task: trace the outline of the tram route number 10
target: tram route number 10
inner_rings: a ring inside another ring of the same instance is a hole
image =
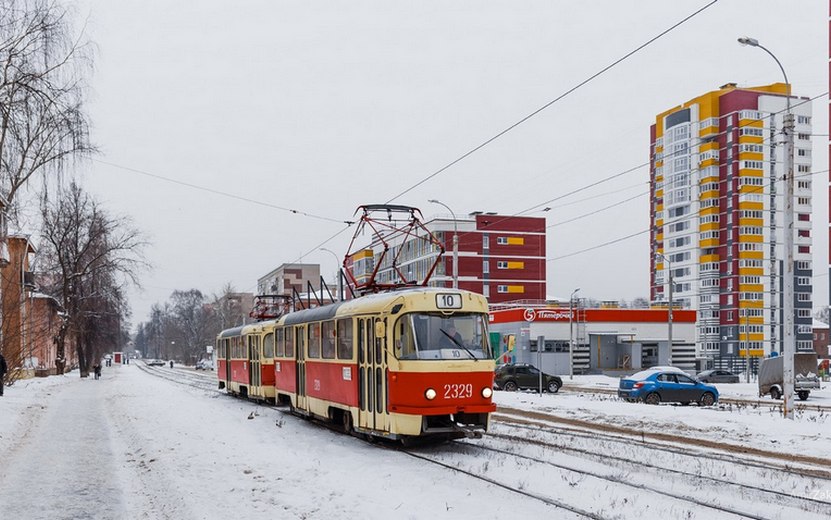
[[[438,309],[462,309],[462,298],[461,294],[455,293],[440,293],[436,295],[436,305]]]

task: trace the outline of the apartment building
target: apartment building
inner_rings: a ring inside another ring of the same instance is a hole
[[[668,304],[670,280],[673,284],[672,300],[675,307],[698,310],[696,341],[698,358],[759,357],[782,350],[784,247],[784,153],[783,118],[788,104],[789,86],[782,83],[744,88],[730,83],[657,115],[651,129],[650,202],[650,282],[652,303]],[[812,217],[811,106],[806,98],[789,97],[795,121],[794,142],[795,193],[794,198],[794,261],[797,350],[812,350],[812,247],[811,224]]]

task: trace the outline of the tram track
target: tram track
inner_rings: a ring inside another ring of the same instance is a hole
[[[200,375],[192,374],[187,371],[180,369],[171,369],[156,367],[151,367],[143,363],[136,363],[136,366],[141,370],[153,376],[168,380],[175,383],[196,388],[204,391],[225,394],[216,388],[216,381]]]
[[[565,425],[594,433],[597,432],[608,435],[617,435],[628,438],[628,442],[657,442],[666,449],[672,444],[706,449],[708,454],[712,452],[729,453],[731,457],[744,457],[746,461],[751,461],[750,457],[756,457],[760,459],[784,463],[769,469],[781,470],[787,468],[794,469],[796,464],[804,465],[804,476],[827,479],[831,478],[831,472],[827,468],[831,467],[831,459],[793,453],[767,450],[750,446],[745,446],[714,440],[657,431],[653,431],[590,421],[588,420],[563,417],[543,412],[518,409],[501,405],[492,417],[499,421],[522,423],[523,420],[551,425]]]
[[[490,460],[494,457],[483,457],[472,452],[487,452],[518,460],[520,465],[530,474],[534,472],[533,465],[560,470],[562,480],[569,482],[569,486],[585,485],[590,489],[601,489],[584,483],[577,484],[572,482],[573,476],[578,475],[582,478],[593,479],[607,491],[610,485],[636,490],[642,500],[642,493],[658,495],[670,500],[687,504],[710,518],[714,510],[720,514],[719,518],[736,518],[760,520],[771,520],[779,516],[764,516],[758,512],[739,509],[730,505],[714,503],[712,498],[674,492],[641,482],[625,480],[629,474],[616,474],[616,468],[607,468],[606,472],[588,469],[550,459],[545,459],[522,452],[474,443],[467,441],[458,441],[451,444],[452,451],[447,452],[443,446],[431,456],[418,450],[400,447],[392,447],[397,451],[418,459],[488,483],[509,491],[588,518],[605,518],[602,505],[600,511],[592,511],[549,495],[525,489],[522,483],[515,485],[508,484],[496,477],[466,468],[465,466],[481,466],[481,460]],[[831,509],[831,505],[821,502],[813,505]],[[518,441],[534,443],[531,439],[513,438]],[[571,489],[572,496],[581,494],[577,488]],[[688,509],[685,514],[691,517],[697,513]],[[553,476],[547,480],[555,485],[558,481]],[[823,519],[828,512],[815,512]],[[805,508],[796,506],[800,513],[805,513]],[[471,461],[464,460],[465,455],[472,455]],[[770,505],[782,505],[775,501],[770,501]],[[613,516],[618,517],[623,513],[616,511]],[[803,497],[792,496],[795,501]],[[440,460],[446,454],[448,460]],[[668,509],[674,509],[676,505],[670,505]],[[708,516],[703,510],[712,512]],[[465,451],[460,451],[458,447],[463,447]],[[632,460],[629,464],[638,464]],[[732,497],[724,500],[732,501]]]
[[[369,441],[360,436],[355,436],[374,446],[392,449],[408,456],[448,469],[519,495],[585,518],[600,519],[619,517],[618,511],[610,515],[602,506],[597,510],[566,501],[545,491],[529,489],[527,485],[506,482],[497,475],[476,470],[476,466],[492,457],[483,457],[481,453],[486,452],[517,460],[519,465],[544,467],[568,474],[605,483],[601,485],[635,489],[639,495],[651,494],[684,504],[697,510],[717,511],[721,516],[765,520],[776,518],[763,516],[759,511],[744,511],[732,505],[715,503],[710,499],[687,493],[677,493],[646,482],[626,482],[621,467],[652,471],[652,476],[664,474],[722,489],[733,489],[735,494],[743,497],[750,495],[760,502],[825,517],[831,516],[831,504],[811,497],[777,492],[755,485],[727,480],[703,474],[677,470],[561,443],[531,438],[536,434],[556,435],[638,445],[642,449],[655,450],[694,459],[705,456],[720,462],[774,472],[787,472],[795,476],[831,481],[831,472],[816,469],[791,467],[786,464],[775,464],[734,457],[716,457],[712,451],[715,447],[708,443],[706,452],[692,452],[668,444],[679,439],[645,440],[644,433],[623,428],[602,426],[602,431],[583,430],[594,423],[568,418],[571,424],[564,428],[560,425],[552,429],[550,425],[563,419],[547,414],[501,407],[494,417],[498,425],[531,432],[531,436],[491,432],[483,440],[496,446],[463,441],[440,445],[438,455],[416,448],[407,448],[386,442]],[[179,369],[172,371],[137,365],[150,375],[204,391],[227,395],[213,386],[214,380]],[[566,464],[562,460],[537,457],[526,449],[516,451],[518,443],[555,453],[557,457],[568,454],[582,458],[575,464]],[[589,465],[614,463],[617,467],[608,471],[585,468],[587,459],[591,461]],[[342,433],[341,429],[312,420],[315,425]],[[257,403],[293,416],[290,412],[274,405]],[[509,448],[502,447],[497,443],[509,443]],[[788,502],[788,506],[780,506],[783,499]],[[751,455],[760,456],[758,449]],[[690,441],[702,439],[684,439]]]
[[[806,510],[798,504],[804,504],[814,508],[815,512],[831,517],[831,503],[804,495],[797,495],[756,485],[716,477],[704,474],[700,465],[698,473],[676,469],[648,462],[656,457],[647,457],[637,460],[630,458],[613,455],[603,450],[593,450],[569,446],[563,443],[554,443],[522,436],[489,432],[486,438],[493,438],[512,443],[520,442],[558,451],[572,453],[590,457],[601,463],[613,462],[631,467],[635,470],[641,470],[646,469],[692,480],[720,486],[730,486],[741,492],[748,491],[766,497],[766,501],[772,504],[781,505],[783,498],[795,504],[797,509]],[[667,451],[674,456],[688,457],[694,460],[710,454],[692,453],[683,453],[677,450],[662,450],[660,446],[644,446],[638,445],[638,448]],[[717,460],[726,464],[742,464],[742,461],[721,459]],[[724,474],[725,470],[721,468],[712,468],[714,473]],[[766,466],[753,465],[758,469],[774,470]],[[563,432],[555,431],[546,433],[557,436]],[[803,477],[803,473],[795,473],[796,476]],[[744,478],[753,478],[746,475]]]
[[[597,430],[593,431],[559,427],[555,429],[546,429],[543,423],[499,417],[500,421],[513,427],[574,438],[581,438],[591,441],[603,441],[616,443],[627,446],[636,446],[694,459],[705,456],[709,459],[746,467],[781,473],[786,473],[798,477],[811,478],[831,482],[831,471],[820,468],[808,467],[800,467],[787,463],[783,464],[768,462],[758,458],[746,458],[739,455],[735,452],[737,446],[731,445],[726,450],[728,454],[711,451],[692,450],[671,444],[647,441],[642,438],[636,438],[612,434]]]

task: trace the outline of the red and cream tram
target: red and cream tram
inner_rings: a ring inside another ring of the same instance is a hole
[[[367,295],[356,299],[287,314],[278,319],[224,331],[219,335],[217,349],[220,360],[217,368],[220,385],[231,393],[258,399],[272,399],[290,405],[294,413],[340,423],[346,431],[393,439],[427,436],[445,437],[478,436],[489,427],[489,414],[495,410],[492,395],[494,365],[487,334],[487,302],[482,295],[462,290],[422,287]],[[273,366],[271,389],[265,375],[268,366]]]

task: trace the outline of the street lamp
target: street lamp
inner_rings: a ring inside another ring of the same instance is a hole
[[[742,37],[737,39],[740,44],[760,48],[773,58],[779,67],[783,75],[787,89],[786,94],[786,113],[783,119],[783,131],[785,135],[785,206],[784,217],[785,249],[786,257],[783,290],[783,300],[784,328],[782,352],[783,356],[783,414],[785,418],[793,420],[794,368],[795,343],[794,310],[794,210],[793,206],[794,190],[793,156],[794,144],[793,140],[794,122],[790,100],[791,90],[787,75],[781,63],[771,51],[759,44],[758,40],[747,37]]]
[[[656,256],[660,258],[667,263],[667,269],[669,274],[668,281],[668,301],[669,299],[668,308],[668,365],[672,365],[673,336],[672,333],[673,311],[673,277],[672,264],[668,257],[661,253],[656,253]]]
[[[570,330],[569,353],[569,379],[573,381],[573,357],[574,345],[573,322],[573,316],[574,298],[576,293],[580,291],[580,288],[576,288],[571,294],[570,299],[570,312],[569,316]]]
[[[454,226],[453,245],[453,262],[452,266],[453,272],[453,288],[458,288],[458,237],[457,220],[455,214],[450,207],[436,199],[430,199],[428,202],[440,205],[446,208],[452,214]]]
[[[334,252],[327,248],[319,248],[319,250],[327,252],[333,255],[336,262],[336,266],[338,266],[338,281],[337,279],[338,287],[338,295],[337,300],[341,302],[343,298],[343,294],[342,277],[341,268],[338,263],[339,259],[338,255]]]

